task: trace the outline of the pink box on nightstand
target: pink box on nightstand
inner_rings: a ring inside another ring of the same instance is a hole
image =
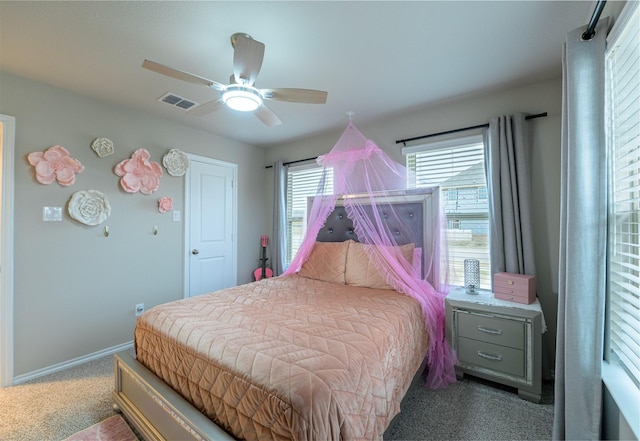
[[[494,274],[494,284],[493,289],[495,298],[505,300],[526,304],[532,304],[536,299],[536,291],[535,276],[502,272]]]

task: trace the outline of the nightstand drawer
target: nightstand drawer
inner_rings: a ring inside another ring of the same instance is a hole
[[[509,347],[522,350],[524,347],[524,334],[525,336],[524,322],[471,313],[462,313],[458,315],[458,333],[460,337],[464,337],[476,340]]]
[[[463,338],[459,338],[458,345],[458,357],[460,362],[467,363],[493,370],[502,372],[519,377],[524,377],[525,370],[524,367],[524,351],[483,342]]]

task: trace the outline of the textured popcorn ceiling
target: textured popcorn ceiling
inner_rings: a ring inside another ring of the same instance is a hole
[[[354,111],[358,122],[368,122],[462,96],[561,76],[562,46],[567,32],[588,22],[595,3],[590,1],[448,1],[266,2],[235,1],[231,2],[110,2],[5,2],[0,2],[0,70],[179,121],[185,124],[256,145],[272,146],[312,134],[344,127],[348,111]],[[329,96],[325,105],[298,104],[268,101],[269,107],[283,120],[282,126],[266,127],[252,114],[242,114],[226,109],[201,117],[187,116],[183,110],[158,101],[167,91],[199,104],[217,98],[218,92],[170,78],[140,68],[145,58],[227,84],[232,71],[233,50],[228,38],[235,32],[246,32],[266,45],[264,61],[255,86],[264,88],[287,87],[326,90]]]

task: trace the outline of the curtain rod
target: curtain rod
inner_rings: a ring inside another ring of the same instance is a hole
[[[317,155],[316,157],[312,157],[304,159],[296,160],[294,161],[284,162],[283,165],[288,165],[303,162],[317,159]],[[265,166],[265,169],[271,168],[274,166],[272,165],[267,165],[269,166]]]
[[[599,0],[594,9],[591,19],[588,24],[586,31],[581,35],[582,39],[587,41],[592,39],[595,34],[595,29],[599,20],[601,14],[603,10],[607,0]]]
[[[406,147],[407,142],[438,136],[443,135],[455,133],[481,128],[485,128],[489,127],[489,123],[482,124],[468,127],[467,127],[445,131],[436,133],[429,134],[416,137],[396,140],[396,144],[404,143]],[[525,116],[525,119],[528,120],[547,116],[547,112],[538,114]]]
[[[404,143],[415,140],[431,137],[447,134],[470,130],[478,128],[484,128],[489,126],[489,123],[468,127],[441,132],[417,137],[400,140],[395,140],[396,144],[400,143]],[[316,160],[318,156],[288,162],[284,162],[283,165],[288,165],[307,161]],[[547,112],[538,114],[525,116],[525,119],[528,120],[547,116]],[[267,165],[264,169],[272,168],[274,165]]]

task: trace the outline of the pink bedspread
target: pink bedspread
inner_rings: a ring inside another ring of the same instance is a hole
[[[394,291],[347,286],[290,275],[261,281],[151,308],[139,318],[135,332],[136,358],[206,415],[236,438],[251,440],[379,440],[392,418],[399,412],[399,405],[426,353],[429,341],[419,305],[415,300]]]

